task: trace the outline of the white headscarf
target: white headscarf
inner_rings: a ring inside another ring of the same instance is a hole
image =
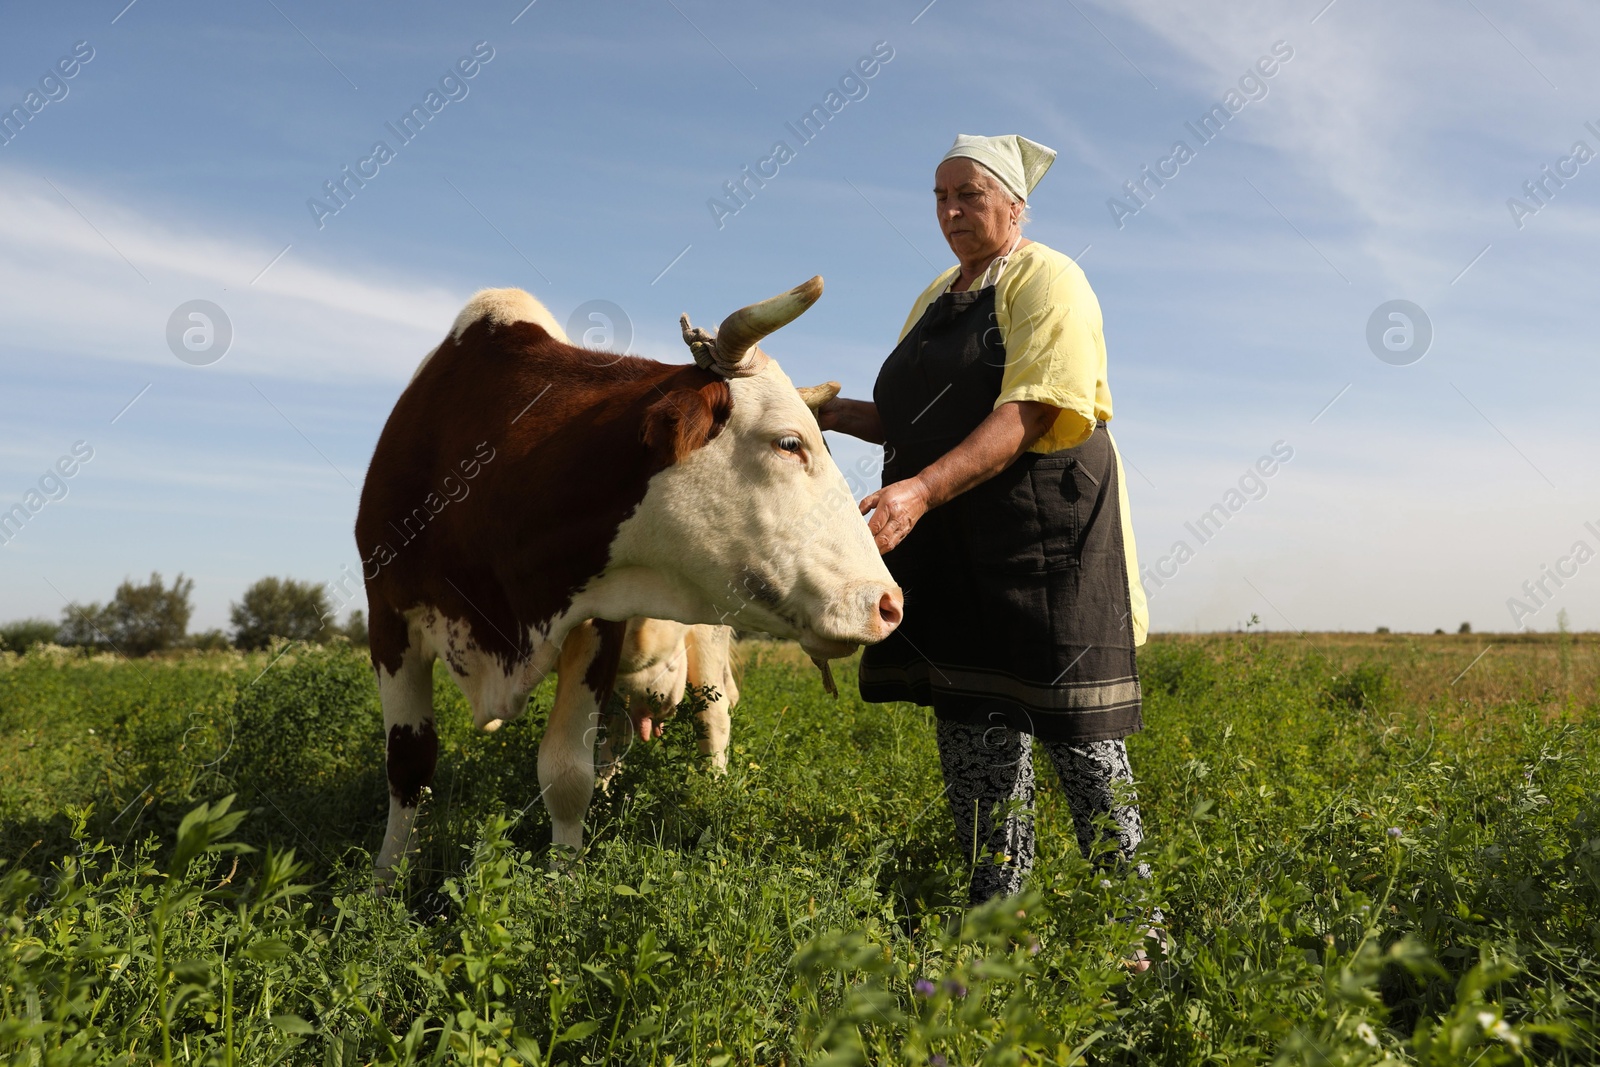
[[[1051,166],[1057,154],[1055,150],[1017,135],[989,136],[960,134],[940,162],[956,157],[970,158],[988,168],[1017,200],[1025,202],[1033,189]]]

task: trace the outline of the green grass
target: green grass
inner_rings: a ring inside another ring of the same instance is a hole
[[[534,767],[548,688],[527,718],[490,735],[473,734],[464,701],[441,672],[435,688],[443,750],[417,858],[395,893],[373,895],[368,870],[386,812],[380,716],[368,665],[349,648],[119,662],[40,651],[0,658],[0,1050],[13,1064],[708,1063],[1484,1064],[1594,1062],[1600,991],[1600,763],[1595,726],[1594,647],[1577,638],[1499,646],[1456,686],[1449,682],[1491,638],[1288,639],[1237,635],[1157,640],[1142,653],[1147,729],[1130,740],[1154,879],[1147,885],[1081,859],[1058,792],[1041,783],[1039,867],[1025,896],[962,914],[964,875],[943,804],[928,712],[855,700],[853,664],[836,667],[843,698],[827,699],[814,672],[782,646],[755,646],[745,670],[728,776],[709,774],[683,715],[657,744],[635,746],[609,795],[596,797],[583,861],[552,871]],[[1136,897],[1163,907],[1174,955],[1142,978],[1123,971],[1132,927],[1106,920]]]

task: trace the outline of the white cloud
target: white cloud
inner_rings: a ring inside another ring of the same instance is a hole
[[[1585,6],[1568,2],[1542,12],[1536,28],[1547,30],[1532,41],[1517,31],[1527,13],[1502,15],[1455,4],[1386,5],[1342,0],[1311,23],[1321,4],[1302,4],[1289,16],[1283,4],[1214,2],[1176,5],[1158,0],[1137,0],[1114,7],[1186,61],[1161,75],[1209,99],[1234,85],[1247,64],[1281,38],[1296,52],[1270,84],[1270,95],[1228,126],[1225,137],[1264,146],[1293,167],[1301,181],[1281,194],[1317,204],[1318,195],[1331,195],[1340,208],[1306,223],[1333,221],[1346,233],[1346,274],[1360,264],[1393,284],[1414,286],[1451,278],[1486,242],[1516,236],[1503,205],[1524,179],[1569,146],[1587,117],[1579,101],[1593,99],[1596,77],[1591,57],[1600,45],[1600,27]],[[1600,213],[1572,204],[1562,226],[1592,231],[1600,222]],[[1486,191],[1479,177],[1495,166],[1509,166],[1516,179]],[[1510,148],[1526,163],[1493,158]],[[1555,92],[1535,67],[1564,88]]]
[[[129,205],[58,179],[56,191],[39,175],[0,170],[0,304],[12,346],[171,366],[175,360],[165,343],[166,319],[178,304],[195,297],[220,304],[232,321],[236,339],[219,370],[310,380],[375,379],[403,381],[447,328],[466,297],[422,280],[320,265],[311,241],[298,244],[262,275],[262,270],[283,249],[255,234],[219,235],[217,227],[154,218]]]

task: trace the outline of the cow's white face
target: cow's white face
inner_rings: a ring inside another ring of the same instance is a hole
[[[728,381],[734,401],[728,422],[719,436],[654,477],[637,511],[618,532],[612,555],[613,565],[646,566],[710,607],[714,616],[682,621],[713,622],[795,638],[813,655],[835,659],[887,636],[901,620],[902,593],[884,565],[844,478],[826,448],[814,416],[776,362],[770,360],[758,374]]]

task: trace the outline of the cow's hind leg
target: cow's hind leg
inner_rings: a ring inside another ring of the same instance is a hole
[[[380,666],[377,675],[386,739],[386,769],[390,796],[388,822],[382,847],[375,865],[380,879],[387,880],[398,863],[412,848],[417,809],[424,792],[431,784],[436,767],[438,746],[432,706],[432,655],[414,646],[407,648],[398,671],[392,675]]]
[[[591,800],[595,782],[595,748],[602,712],[614,686],[625,624],[597,620],[574,629],[564,641],[559,660],[557,691],[538,755],[538,776],[544,801],[553,821],[553,844],[581,849],[584,819]]]
[[[699,625],[692,628],[686,638],[689,685],[713,687],[716,694],[699,714],[701,728],[698,743],[699,752],[710,757],[714,772],[723,773],[727,768],[727,753],[731,728],[730,708],[739,701],[739,691],[732,667],[732,632],[727,626]]]

